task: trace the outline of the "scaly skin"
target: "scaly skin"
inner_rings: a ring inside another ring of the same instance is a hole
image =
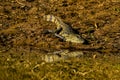
[[[58,30],[54,31],[56,36],[63,39],[63,40],[75,43],[84,43],[85,41],[80,35],[75,33],[72,28],[73,27],[71,27],[66,24],[59,18],[55,16],[51,15],[46,15],[43,17],[46,21],[50,21],[56,24],[57,25],[57,29]],[[58,32],[60,33],[57,33]]]

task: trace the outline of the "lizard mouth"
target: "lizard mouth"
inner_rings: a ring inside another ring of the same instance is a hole
[[[77,35],[73,38],[73,42],[78,43],[84,43],[86,41],[79,35]]]
[[[82,38],[81,40],[79,39],[77,40],[72,41],[70,42],[79,43],[84,43],[85,42]]]

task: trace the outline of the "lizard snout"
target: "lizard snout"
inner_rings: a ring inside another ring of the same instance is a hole
[[[85,41],[80,35],[74,34],[70,34],[72,35],[67,36],[66,41],[72,42],[75,43],[84,43]]]

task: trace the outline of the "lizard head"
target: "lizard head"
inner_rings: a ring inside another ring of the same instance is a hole
[[[85,41],[80,35],[76,34],[71,34],[67,35],[68,34],[64,35],[65,41],[67,41],[75,43],[84,43]]]

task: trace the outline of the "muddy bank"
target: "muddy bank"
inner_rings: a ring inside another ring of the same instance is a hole
[[[120,10],[119,1],[108,1],[110,0],[104,1],[93,1],[95,0],[85,1],[72,0],[68,1],[60,0],[61,1],[51,0],[44,1],[38,0],[30,0],[22,1],[17,0],[13,1],[9,1],[5,2],[1,1],[0,6],[0,19],[1,17],[0,24],[0,46],[4,48],[2,49],[8,50],[14,48],[14,49],[22,47],[26,47],[30,49],[31,50],[36,50],[48,51],[46,52],[64,49],[80,49],[94,51],[94,49],[98,49],[100,53],[115,53],[119,54],[120,46],[120,14]],[[56,29],[56,25],[53,23],[47,22],[42,19],[43,14],[52,14],[61,18],[66,23],[70,25],[76,30],[88,41],[88,45],[81,44],[77,44],[68,42],[64,42],[58,38],[51,34],[44,34],[45,29],[49,29],[53,30]]]

